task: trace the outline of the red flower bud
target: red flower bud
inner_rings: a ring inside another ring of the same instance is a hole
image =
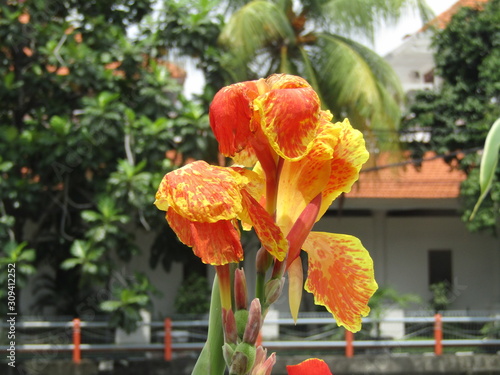
[[[261,326],[262,324],[261,307],[259,299],[255,298],[251,303],[248,318],[243,337],[243,341],[252,345],[254,345],[260,332]]]
[[[236,269],[234,277],[234,286],[235,306],[237,310],[246,309],[248,308],[248,296],[246,279],[245,274],[243,269]]]

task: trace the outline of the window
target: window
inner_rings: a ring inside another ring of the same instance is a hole
[[[452,250],[429,250],[428,255],[428,263],[429,285],[444,282],[451,286],[452,284]]]
[[[424,75],[424,82],[427,83],[434,83],[434,69],[431,70],[425,74]]]

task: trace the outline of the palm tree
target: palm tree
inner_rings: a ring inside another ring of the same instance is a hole
[[[381,22],[397,21],[404,10],[416,7],[424,20],[429,19],[431,12],[423,0],[254,0],[239,2],[241,7],[232,14],[222,31],[219,41],[229,52],[232,58],[228,59],[226,67],[235,81],[253,79],[279,72],[299,75],[307,79],[318,93],[325,107],[331,110],[338,120],[348,116],[353,126],[364,131],[369,140],[377,140],[377,146],[389,146],[397,142],[397,129],[400,118],[400,109],[404,96],[398,77],[384,59],[367,47],[351,39],[352,35],[362,35],[373,41],[375,29]]]

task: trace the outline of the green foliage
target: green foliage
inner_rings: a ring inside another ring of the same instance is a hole
[[[450,297],[450,284],[447,282],[441,282],[430,285],[430,289],[432,293],[432,297],[430,303],[431,306],[436,313],[447,309],[451,302]]]
[[[174,303],[176,312],[180,314],[204,314],[209,312],[210,306],[210,291],[206,277],[204,277],[195,273],[191,273],[184,281],[177,293]]]
[[[157,289],[152,285],[144,274],[139,273],[135,273],[134,279],[128,280],[126,285],[116,286],[112,292],[115,299],[104,301],[99,305],[102,310],[110,313],[110,326],[115,328],[120,327],[127,333],[131,333],[138,327],[138,323],[143,320],[140,314],[142,309],[151,308],[151,299],[152,295],[158,294]]]
[[[370,316],[376,320],[380,320],[383,319],[384,315],[389,309],[397,307],[398,308],[404,308],[422,301],[419,295],[408,293],[401,293],[392,287],[388,286],[383,287],[379,287],[372,297],[370,299],[368,304],[370,308]],[[380,323],[376,322],[374,324],[376,338],[381,336],[380,327]],[[363,331],[372,331],[372,327],[369,325],[363,325]]]
[[[27,248],[28,244],[25,242],[19,244],[15,242],[8,242],[3,248],[3,254],[0,258],[0,266],[4,271],[9,264],[15,264],[16,287],[22,288],[26,283],[27,277],[35,273],[36,270],[34,266],[36,256],[35,249]],[[7,279],[7,272],[2,272],[0,276],[0,283],[3,287]],[[5,291],[6,287],[1,289]]]
[[[324,107],[330,110],[338,122],[347,116],[355,128],[361,129],[374,147],[393,148],[399,143],[395,136],[400,120],[400,106],[404,97],[398,77],[386,61],[368,48],[352,40],[353,35],[362,35],[371,40],[375,29],[380,22],[392,23],[400,17],[404,9],[416,8],[425,20],[430,13],[424,1],[369,1],[363,0],[341,1],[269,1],[255,0],[248,1],[232,14],[223,28],[219,40],[228,51],[230,58],[221,59],[222,66],[231,72],[231,80],[236,81],[264,77],[272,73],[286,73],[299,75],[307,79],[319,95]]]
[[[464,7],[453,16],[446,29],[436,34],[434,38],[436,72],[443,80],[442,87],[434,91],[422,91],[417,93],[409,114],[403,122],[403,129],[411,133],[425,132],[430,136],[428,142],[413,141],[406,144],[416,159],[420,159],[426,151],[434,151],[440,154],[450,155],[445,160],[454,166],[456,165],[468,174],[468,180],[463,183],[461,190],[464,206],[463,218],[470,230],[495,231],[495,217],[490,215],[496,211],[491,208],[496,205],[498,194],[493,193],[490,200],[485,201],[473,220],[469,221],[472,210],[480,195],[478,175],[474,170],[479,165],[480,157],[477,151],[481,149],[492,124],[500,115],[500,41],[500,0],[491,0],[485,6],[484,10],[476,10]]]
[[[26,242],[18,243],[14,241],[9,241],[4,246],[0,255],[0,268],[2,271],[0,274],[0,301],[2,304],[0,308],[0,313],[6,314],[8,305],[6,298],[8,294],[8,291],[12,291],[18,301],[20,291],[25,285],[29,276],[33,275],[36,271],[34,264],[36,256],[35,249],[27,248],[28,244]],[[17,305],[15,311],[17,312],[19,308]],[[8,270],[12,270],[12,272],[8,272]]]
[[[222,67],[225,56],[221,50],[216,44],[224,23],[224,18],[220,4],[221,0],[204,0],[200,1],[184,0],[163,0],[162,8],[158,30],[158,38],[163,42],[165,47],[177,52],[195,59],[198,68],[203,71],[206,84],[202,98],[207,107],[213,96],[228,81],[230,72],[225,71]]]
[[[179,166],[190,157],[214,161],[216,156],[213,137],[209,131],[206,103],[189,101],[181,96],[182,71],[164,60],[167,45],[174,42],[164,39],[170,19],[153,21],[152,0],[126,0],[82,1],[37,0],[25,1],[10,0],[0,4],[0,153],[0,247],[2,260],[9,244],[24,244],[37,255],[30,265],[47,264],[51,269],[43,293],[68,299],[65,303],[53,303],[60,308],[56,313],[77,315],[80,302],[93,290],[104,285],[120,261],[130,261],[140,253],[136,233],[141,230],[153,232],[160,238],[168,225],[152,204],[158,184],[165,173]],[[161,258],[169,258],[169,249],[179,242],[171,237],[156,253]],[[200,51],[207,50],[215,30],[196,45]],[[193,20],[190,26],[200,25],[199,35],[206,33],[206,23]],[[175,160],[166,156],[170,151],[182,156]]]

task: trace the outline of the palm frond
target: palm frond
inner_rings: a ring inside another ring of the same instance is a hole
[[[372,42],[377,28],[384,24],[394,24],[411,11],[416,11],[425,23],[432,18],[432,12],[427,4],[425,0],[372,0],[368,1],[364,0],[311,0],[308,2],[318,3],[310,9],[315,11],[314,17],[318,20],[322,28],[326,31],[351,37],[355,36],[359,37],[361,36]]]
[[[220,36],[219,42],[230,50],[233,55],[237,56],[240,61],[247,63],[255,56],[257,51],[262,48],[274,43],[276,48],[281,48],[280,41],[294,42],[295,37],[292,29],[283,10],[273,3],[268,1],[256,0],[245,5],[232,16],[224,28]]]
[[[350,119],[353,125],[367,134],[375,135],[378,140],[377,146],[387,149],[397,142],[397,130],[400,119],[400,109],[404,96],[398,77],[390,66],[384,59],[368,48],[349,39],[336,35],[326,34],[318,34],[317,45],[310,51],[322,97],[328,107],[336,116],[338,120],[346,116]]]

